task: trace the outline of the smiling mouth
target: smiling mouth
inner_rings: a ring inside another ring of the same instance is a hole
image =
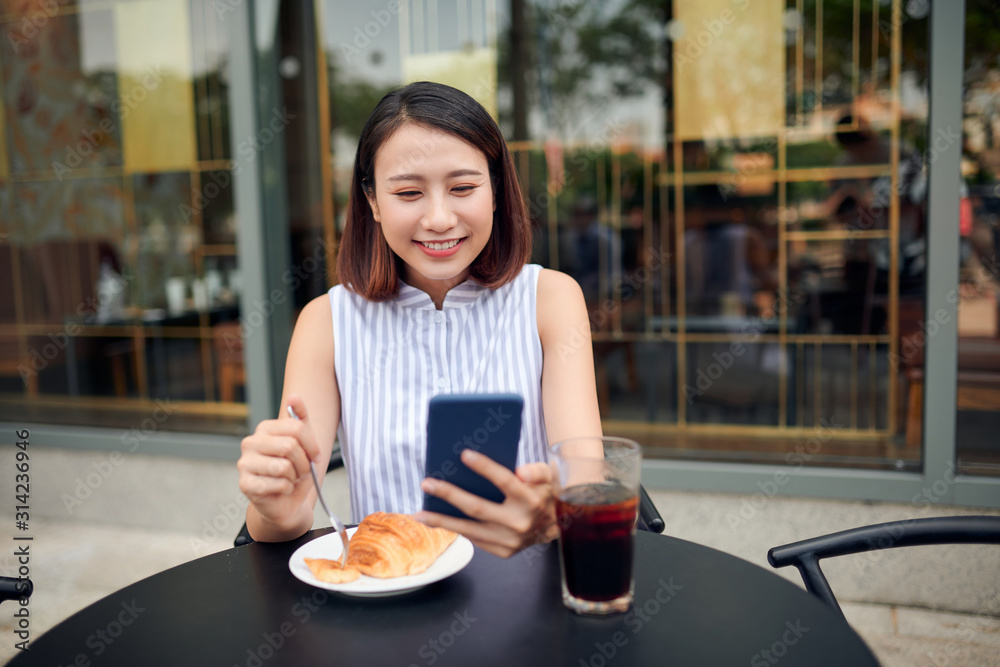
[[[416,241],[425,247],[432,250],[446,250],[455,247],[463,239],[457,239],[441,242],[430,242]]]

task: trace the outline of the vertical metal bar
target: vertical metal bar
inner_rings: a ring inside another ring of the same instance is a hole
[[[678,426],[682,428],[687,424],[686,403],[683,389],[686,384],[687,368],[686,303],[686,255],[684,241],[684,228],[685,224],[683,182],[683,147],[681,139],[675,134],[678,126],[676,108],[675,109],[673,144],[674,160],[673,174],[675,218],[675,248],[677,256],[676,270],[677,298],[677,402]]]
[[[871,29],[872,35],[871,74],[871,91],[876,91],[878,87],[878,64],[879,42],[879,19],[878,21],[880,3],[877,0],[872,3],[872,20]]]
[[[223,136],[223,124],[222,115],[224,106],[220,104],[208,105],[210,112],[212,144],[212,154],[211,159],[216,160],[224,159]],[[216,24],[216,10],[214,5],[209,12],[209,5],[205,2],[206,30],[206,55],[208,51],[208,39],[214,39],[217,46],[223,41],[219,39],[219,28]],[[217,98],[221,98],[221,91],[218,84],[218,76],[210,87],[211,91]],[[208,83],[209,69],[206,65],[206,83]],[[222,63],[217,60],[214,64],[221,69]],[[231,146],[237,146],[234,142]]]
[[[949,143],[948,137],[962,133],[964,31],[965,27],[965,1],[932,3],[930,22],[930,112],[927,143],[933,147],[935,159],[929,160],[928,222],[927,229],[928,264],[926,314],[934,314],[937,321],[944,319],[936,336],[926,336],[923,428],[924,438],[923,460],[925,481],[946,480],[955,463],[956,450],[957,362],[957,325],[959,238],[956,222],[959,216],[959,190],[961,142]],[[954,496],[954,484],[947,484],[948,492],[941,502],[950,503]],[[948,319],[936,317],[943,310]]]
[[[655,264],[651,261],[651,255],[655,250],[652,244],[653,200],[653,164],[652,157],[647,150],[643,150],[643,225],[642,246],[640,254],[643,264],[648,272],[648,277],[645,281],[643,287],[645,331],[650,332],[654,313],[653,266],[663,266],[658,260]],[[645,272],[639,275],[646,275]]]
[[[814,385],[814,405],[813,426],[820,426],[820,419],[822,412],[822,368],[821,349],[822,343],[818,340],[814,345],[814,370],[815,374]]]
[[[137,323],[132,329],[133,350],[135,357],[135,372],[139,399],[149,399],[149,372],[146,355],[146,337],[145,327]],[[135,203],[135,178],[132,174],[126,173],[122,176],[123,204],[126,229],[132,233],[135,238],[139,238],[140,231],[138,225]],[[134,252],[130,252],[133,271],[139,270],[138,265],[139,256],[138,251],[138,243],[132,245]],[[143,294],[137,297],[142,300]]]
[[[335,221],[334,181],[332,148],[330,144],[331,130],[330,104],[327,55],[323,45],[323,0],[314,0],[316,57],[318,65],[317,80],[320,147],[321,193],[321,207],[323,219],[324,248],[327,268],[327,287],[331,287],[335,282],[337,254],[337,231]]]
[[[903,18],[902,7],[902,0],[894,0],[892,8],[892,32],[890,102],[891,113],[890,174],[890,184],[889,219],[889,241],[890,245],[888,322],[890,359],[895,359],[898,346],[899,263],[900,219],[900,196],[906,196],[898,191],[901,108],[900,100],[901,34]],[[896,412],[898,379],[898,374],[890,369],[889,378],[888,409],[888,430],[895,435],[897,418]]]
[[[669,194],[670,190],[667,184],[660,182],[660,252],[664,260],[661,264],[661,317],[669,318],[671,311],[671,291],[669,254],[663,252],[669,242],[670,217],[669,202]],[[664,153],[658,169],[659,178],[668,173],[667,158],[666,153]],[[670,335],[669,328],[665,326],[663,334]]]
[[[799,126],[803,124],[803,110],[804,104],[803,99],[804,77],[804,40],[805,20],[803,4],[803,0],[797,0],[796,7],[799,18],[799,24],[797,29],[796,44],[796,120],[795,125]]]
[[[823,99],[823,32],[824,28],[823,21],[823,0],[816,0],[816,34],[815,45],[816,53],[814,61],[814,98],[812,107],[813,113],[818,115],[822,113]]]
[[[613,330],[616,335],[622,334],[622,292],[620,288],[624,265],[621,211],[622,207],[621,192],[621,154],[619,149],[611,145],[611,166],[612,170],[611,191],[611,209],[612,247],[610,279],[610,286],[611,292],[608,297],[614,302],[613,321]]]
[[[856,430],[858,427],[858,340],[852,340],[850,345],[851,351],[850,382],[850,428]]]
[[[200,111],[208,108],[207,81],[206,75],[202,75],[197,78],[195,93],[195,109],[198,140],[198,149],[195,154],[196,161],[212,159],[211,146],[211,130],[209,124],[209,117]],[[205,44],[204,19],[205,4],[203,0],[193,0],[191,16],[196,18],[199,6],[203,20],[192,20],[192,64],[194,73],[208,72]]]
[[[860,82],[860,0],[854,0],[853,14],[852,59],[852,102],[858,98]],[[877,1],[872,4],[877,4]]]
[[[550,269],[559,270],[559,245],[558,212],[558,196],[559,192],[558,188],[550,188],[548,184],[554,182],[550,175],[546,173],[547,203],[547,221],[549,240]],[[560,171],[562,171],[562,165],[560,165]],[[547,159],[545,164],[548,165]]]
[[[781,127],[778,133],[778,259],[778,301],[775,305],[778,314],[779,324],[779,428],[785,428],[787,420],[787,400],[788,384],[787,351],[788,279],[787,271],[788,257],[787,220],[787,146],[786,127]]]
[[[877,426],[876,382],[877,374],[877,349],[875,341],[869,344],[869,388],[868,392],[869,408],[869,420],[868,431],[874,431]]]
[[[599,229],[598,244],[598,296],[601,307],[605,307],[605,303],[609,296],[609,277],[610,269],[608,259],[609,249],[605,234],[607,230],[607,202],[605,165],[602,156],[595,156],[596,180],[596,189],[598,205],[598,225]]]
[[[796,345],[797,351],[797,365],[796,382],[797,386],[796,399],[796,426],[801,427],[804,423],[805,397],[805,352],[803,340],[798,340]]]
[[[245,318],[262,303],[269,303],[267,270],[269,253],[265,221],[263,156],[255,154],[249,156],[234,153],[234,205],[239,224],[237,247],[243,278],[243,288],[240,298],[241,317]],[[231,145],[236,146],[247,137],[256,137],[261,126],[259,107],[255,14],[256,3],[245,2],[234,5],[231,17],[232,36],[230,44]],[[244,361],[247,372],[248,426],[252,427],[260,421],[274,416],[280,396],[276,390],[280,387],[281,377],[276,371],[272,343],[273,339],[272,328],[268,325],[273,316],[244,338]]]

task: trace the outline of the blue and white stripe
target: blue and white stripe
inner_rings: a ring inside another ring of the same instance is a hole
[[[437,394],[466,393],[517,393],[525,400],[517,465],[547,460],[547,442],[541,403],[542,350],[535,317],[539,265],[526,265],[514,281],[493,291],[468,280],[449,291],[439,312],[426,292],[401,282],[399,297],[386,303],[372,303],[339,285],[330,290],[335,348],[335,368],[341,403],[339,437],[350,481],[352,519],[355,523],[374,511],[413,513],[422,507],[419,484],[424,475],[427,409],[430,399]]]

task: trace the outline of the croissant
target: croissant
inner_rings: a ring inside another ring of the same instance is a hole
[[[348,556],[345,567],[341,569],[339,562],[321,559],[305,559],[313,574],[321,580],[333,583],[343,583],[354,580],[361,574],[381,578],[388,578],[422,573],[444,552],[457,536],[454,532],[441,528],[429,527],[408,515],[392,513],[377,512],[365,517],[350,540]]]

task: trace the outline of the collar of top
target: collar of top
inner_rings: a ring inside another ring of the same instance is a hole
[[[466,307],[477,301],[488,289],[471,279],[467,280],[452,288],[445,296],[442,309],[446,310]],[[396,304],[404,308],[420,310],[437,310],[430,296],[425,292],[399,279],[399,293],[395,300]]]

